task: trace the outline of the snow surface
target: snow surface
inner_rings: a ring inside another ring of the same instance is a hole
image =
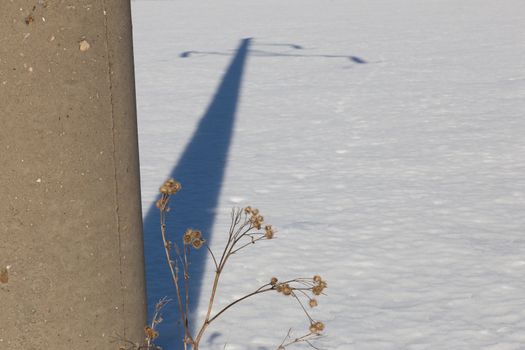
[[[327,324],[326,337],[317,344],[324,349],[525,349],[525,2],[521,0],[492,1],[480,0],[292,0],[132,1],[144,217],[146,222],[158,188],[178,164],[189,173],[182,186],[189,191],[182,204],[174,200],[173,220],[185,220],[176,214],[207,221],[209,241],[214,249],[223,248],[231,206],[256,206],[279,231],[276,241],[263,242],[235,257],[225,273],[218,302],[221,306],[275,276],[282,278],[320,274],[330,285],[314,315]],[[298,335],[309,326],[295,303],[280,295],[267,295],[234,307],[209,329],[205,349],[274,350],[290,326]],[[168,269],[152,243],[159,244],[157,231],[146,228],[146,249],[150,305],[169,290],[170,284],[157,268]],[[212,262],[208,260],[198,294],[198,316],[203,317],[213,271]],[[176,349],[170,316],[160,327],[160,343],[167,349]],[[229,122],[217,121],[200,133],[199,120],[210,114],[228,114]],[[192,181],[215,197],[201,193],[192,201]]]

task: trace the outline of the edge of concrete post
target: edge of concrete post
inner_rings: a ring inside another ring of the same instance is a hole
[[[131,13],[130,0],[105,0],[105,14],[107,18],[107,31],[109,70],[111,83],[113,126],[115,149],[115,173],[118,180],[116,184],[119,225],[121,265],[121,280],[123,296],[123,316],[125,320],[124,331],[133,341],[137,341],[144,337],[143,328],[146,323],[147,312],[143,244],[143,232],[140,187],[140,175],[136,104]]]

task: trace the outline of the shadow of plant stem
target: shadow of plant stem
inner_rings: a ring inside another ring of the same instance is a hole
[[[308,319],[310,325],[307,333],[301,337],[291,338],[291,330],[276,350],[282,350],[291,344],[306,343],[317,350],[311,341],[320,336],[325,327],[323,323],[312,318],[306,306],[313,308],[317,306],[316,298],[322,294],[327,285],[318,274],[312,278],[298,278],[281,282],[276,277],[272,277],[269,282],[233,301],[214,314],[213,307],[218,288],[220,278],[226,264],[233,255],[257,242],[274,238],[275,232],[271,225],[263,225],[264,219],[257,209],[249,207],[241,209],[233,209],[231,215],[231,222],[227,242],[219,258],[213,253],[200,231],[189,228],[184,233],[181,244],[169,240],[167,236],[166,216],[169,211],[169,203],[171,196],[180,191],[182,187],[176,180],[169,179],[160,188],[161,196],[156,205],[160,212],[160,220],[161,232],[166,258],[174,288],[182,325],[184,329],[184,349],[199,350],[199,345],[206,331],[211,324],[230,308],[247,299],[260,294],[273,291],[296,300]],[[200,249],[204,247],[213,259],[215,270],[214,278],[205,318],[196,331],[192,333],[189,322],[189,278],[190,250],[195,249]],[[151,324],[145,327],[145,340],[143,345],[134,348],[139,349],[161,349],[153,343],[159,334],[156,328],[162,322],[161,309],[170,301],[164,298],[157,303]]]

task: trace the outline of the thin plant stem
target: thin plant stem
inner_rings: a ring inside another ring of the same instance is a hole
[[[207,243],[206,242],[204,243],[208,251],[213,259],[216,270],[218,270],[218,266],[217,261],[215,257],[215,256]]]
[[[258,294],[264,293],[275,289],[271,286],[270,288],[264,289],[259,288],[259,289],[253,292],[248,294],[243,297],[236,300],[225,307],[221,310],[214,316],[210,319],[209,323],[210,323],[218,317],[228,309],[238,303],[248,298]]]
[[[304,312],[311,322],[315,322],[314,321],[306,309],[303,305],[302,303],[295,293],[291,292],[293,293],[291,294],[297,301],[301,307]]]
[[[184,344],[186,344],[186,340],[191,339],[189,331],[189,266],[188,268],[189,263],[188,262],[189,248],[185,247],[183,247],[184,251],[184,277],[185,299],[185,316],[186,322],[184,326],[185,330],[185,340]]]
[[[177,303],[178,301],[180,315],[183,325],[186,325],[186,318],[183,312],[182,304],[181,300],[180,289],[178,281],[178,274],[175,269],[174,269],[170,251],[170,244],[167,239],[166,236],[165,213],[165,209],[169,200],[169,196],[163,195],[163,199],[166,198],[164,203],[166,204],[161,209],[160,217],[161,231],[166,257],[176,291]]]

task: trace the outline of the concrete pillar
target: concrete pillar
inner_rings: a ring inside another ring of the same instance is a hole
[[[134,341],[142,339],[146,316],[138,156],[130,10],[129,0],[0,0],[0,273],[0,349],[18,350],[47,349],[118,349],[119,345],[110,341],[119,336]]]

